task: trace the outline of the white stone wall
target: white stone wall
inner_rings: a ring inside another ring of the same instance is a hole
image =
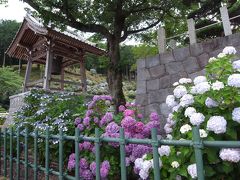
[[[193,44],[183,48],[179,48],[165,53],[159,54],[153,57],[149,57],[145,59],[138,60],[137,69],[137,90],[136,103],[142,105],[142,110],[145,115],[149,115],[151,112],[155,111],[160,114],[162,119],[166,118],[169,112],[169,109],[165,103],[165,99],[167,95],[172,94],[173,89],[172,84],[178,80],[183,77],[188,77],[193,78],[199,75],[204,75],[204,68],[208,61],[210,57],[217,56],[222,50],[225,46],[232,45],[237,49],[237,53],[240,54],[240,32],[229,36],[220,37],[200,43]]]

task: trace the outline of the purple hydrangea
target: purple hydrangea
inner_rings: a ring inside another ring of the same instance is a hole
[[[110,165],[108,161],[103,161],[100,168],[100,175],[102,178],[106,178],[108,174],[110,169]]]
[[[100,122],[100,126],[103,126],[107,123],[111,122],[113,119],[113,114],[111,112],[107,112],[102,118]]]
[[[87,110],[86,115],[84,116],[89,117],[93,112],[93,110]]]
[[[130,116],[126,116],[121,122],[121,125],[126,131],[131,132],[133,129],[134,131],[136,120]]]
[[[118,109],[120,113],[121,112],[124,112],[126,108],[125,107],[124,105],[120,105]]]
[[[160,120],[159,116],[156,112],[152,112],[150,115],[150,121],[159,121]]]
[[[87,169],[82,170],[81,168],[80,170],[80,175],[82,178],[82,179],[86,180],[90,180],[94,179],[93,175],[91,171]]]
[[[119,131],[119,126],[114,122],[112,122],[108,124],[105,130],[107,133],[118,133]]]
[[[139,114],[136,116],[140,119],[143,119],[143,114]]]
[[[143,155],[151,152],[151,148],[145,145],[137,145],[134,149],[133,147],[132,156],[136,157],[134,158],[139,158],[143,156]]]
[[[77,117],[75,120],[75,122],[74,122],[76,126],[81,123],[81,118]]]
[[[83,149],[87,150],[91,150],[92,145],[91,144],[90,142],[84,142],[82,143]]]
[[[95,174],[96,176],[96,162],[92,162],[90,165],[90,169],[94,176]]]
[[[84,129],[84,125],[82,124],[78,124],[77,129],[78,127],[80,131],[83,131]]]
[[[83,169],[88,169],[89,165],[86,159],[85,158],[81,158],[79,162],[80,168]]]
[[[90,117],[86,116],[88,117],[86,117],[83,119],[83,123],[85,126],[89,126],[90,124],[90,119],[91,121]]]
[[[98,117],[94,117],[94,123],[97,124],[99,123],[99,118]]]
[[[68,163],[68,167],[67,167],[69,171],[70,171],[75,168],[75,159],[69,159]]]

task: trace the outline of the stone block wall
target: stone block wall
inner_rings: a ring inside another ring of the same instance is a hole
[[[237,53],[240,54],[240,32],[229,36],[221,37],[198,43],[181,48],[178,48],[168,52],[144,59],[138,60],[137,69],[137,88],[136,103],[142,105],[142,110],[143,114],[148,115],[152,112],[155,111],[159,113],[162,119],[166,119],[169,113],[169,109],[165,103],[166,96],[173,93],[173,88],[172,84],[180,79],[180,78],[185,77],[194,78],[199,75],[204,75],[204,68],[208,62],[209,58],[216,56],[222,51],[224,47],[229,45],[233,46],[237,49]]]
[[[8,125],[13,123],[13,116],[16,111],[18,111],[22,106],[23,108],[24,102],[24,97],[30,92],[24,92],[26,93],[22,93],[15,95],[9,97],[10,101],[9,114],[4,124],[4,125]]]

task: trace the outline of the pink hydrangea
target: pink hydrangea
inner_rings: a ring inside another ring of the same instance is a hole
[[[136,122],[135,127],[135,132],[138,133],[142,132],[144,127],[144,123],[140,122]]]
[[[142,120],[143,116],[142,114],[138,114],[137,116],[140,120],[141,118]]]
[[[127,116],[133,116],[134,115],[134,111],[130,109],[126,109],[124,112],[124,116],[126,117]]]

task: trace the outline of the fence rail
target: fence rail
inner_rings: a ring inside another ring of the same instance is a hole
[[[100,142],[112,142],[120,144],[120,168],[121,180],[127,180],[127,172],[125,164],[125,158],[126,154],[125,149],[125,145],[129,143],[136,144],[142,144],[151,145],[153,149],[154,176],[154,180],[160,180],[160,172],[158,147],[162,145],[177,146],[183,146],[195,149],[194,150],[197,167],[197,175],[199,180],[204,180],[204,171],[202,153],[203,147],[232,148],[240,148],[240,141],[205,141],[200,138],[199,129],[198,127],[194,127],[192,131],[193,133],[193,140],[166,140],[158,139],[156,129],[152,129],[151,134],[151,139],[138,139],[130,138],[132,139],[125,138],[124,129],[120,129],[120,138],[113,138],[101,137],[99,129],[95,128],[95,137],[88,137],[81,135],[78,128],[75,129],[75,136],[68,136],[64,134],[62,130],[59,131],[59,135],[51,135],[47,128],[45,135],[39,134],[37,128],[33,133],[29,133],[28,129],[26,128],[24,133],[20,133],[18,128],[15,133],[12,128],[5,128],[0,134],[0,149],[3,149],[3,155],[0,153],[1,160],[3,157],[3,176],[6,177],[8,176],[10,180],[20,178],[20,164],[24,164],[24,178],[25,180],[29,179],[29,168],[32,168],[34,172],[34,180],[38,180],[38,172],[43,172],[45,175],[45,179],[49,179],[49,175],[56,175],[60,180],[65,179],[76,180],[80,179],[79,174],[79,161],[80,155],[79,142],[85,140],[83,141],[93,142],[95,146],[96,176],[96,180],[100,180]],[[75,176],[64,173],[63,154],[64,149],[63,144],[64,141],[70,141],[74,142],[75,148]],[[51,139],[57,139],[59,148],[58,167],[58,171],[53,170],[50,166],[49,157],[49,145]],[[38,139],[42,137],[45,141],[45,167],[38,164]],[[28,159],[29,151],[29,146],[28,141],[31,136],[34,140],[33,147],[33,156],[34,160],[32,164]],[[20,159],[20,137],[24,137],[24,159]],[[13,177],[13,162],[16,162],[16,177]],[[13,147],[17,154],[13,155]],[[7,166],[9,166],[9,174],[7,174]],[[14,142],[16,143],[15,147],[12,146]],[[9,152],[7,148],[7,147],[9,147]]]

